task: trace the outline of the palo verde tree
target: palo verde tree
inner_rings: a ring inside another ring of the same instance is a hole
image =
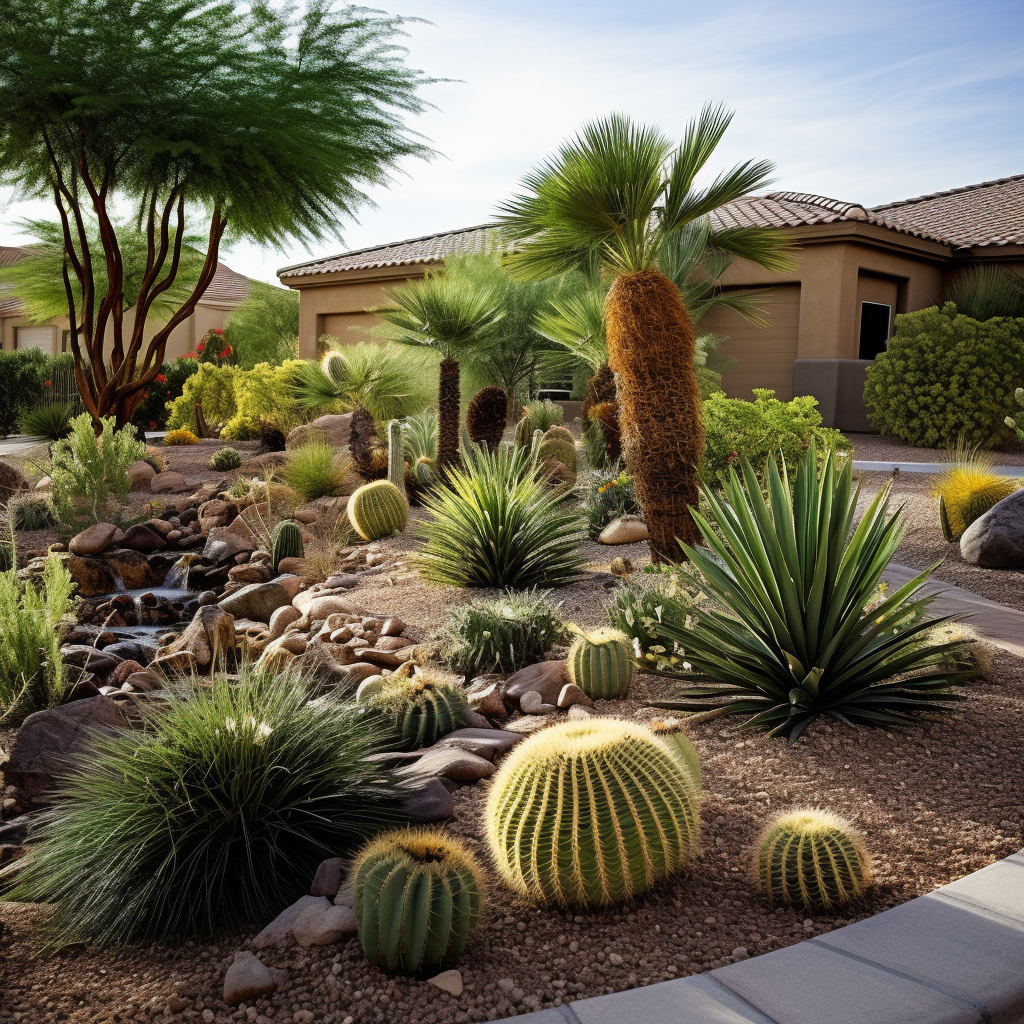
[[[311,0],[303,7],[197,0],[6,0],[0,9],[0,180],[25,198],[51,197],[57,208],[63,241],[62,276],[70,321],[76,377],[86,408],[96,418],[113,415],[126,424],[161,368],[168,337],[192,312],[214,276],[223,239],[246,238],[263,245],[324,240],[365,200],[364,187],[382,182],[400,158],[429,152],[404,129],[403,115],[423,109],[417,91],[427,80],[404,63],[404,52],[395,42],[404,21],[328,0]],[[186,237],[201,235],[202,260],[191,288],[169,317],[155,312],[184,272]],[[128,287],[125,224],[146,242],[142,276]]]
[[[677,284],[659,268],[668,248],[689,224],[707,224],[706,245],[779,272],[792,266],[788,240],[776,232],[754,228],[715,228],[713,211],[765,184],[772,167],[767,161],[745,162],[717,176],[705,188],[695,186],[695,178],[712,156],[733,116],[720,107],[708,106],[689,125],[678,147],[659,131],[617,114],[591,124],[522,182],[523,192],[501,205],[501,221],[513,246],[506,263],[523,277],[542,278],[577,268],[614,278],[603,307],[610,368],[615,372],[625,460],[650,529],[652,559],[677,562],[683,555],[678,543],[696,544],[698,536],[690,511],[698,499],[698,465],[704,448],[700,396],[694,369],[694,327]]]

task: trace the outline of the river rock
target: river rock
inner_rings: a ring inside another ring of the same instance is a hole
[[[167,472],[157,473],[150,478],[149,485],[150,491],[156,494],[178,492],[186,490],[187,486],[184,475],[178,472],[168,471]]]
[[[238,553],[249,553],[255,550],[257,545],[254,539],[245,537],[228,527],[219,527],[211,530],[204,547],[202,555],[205,560],[217,564],[232,560]]]
[[[167,545],[163,536],[155,530],[144,524],[136,524],[127,529],[121,546],[147,554],[161,550]]]
[[[117,581],[113,570],[102,560],[70,554],[65,563],[66,567],[78,588],[78,596],[87,597],[106,595],[117,590]]]
[[[434,977],[427,979],[427,983],[457,998],[463,994],[464,988],[463,979],[461,973],[458,969],[449,969]]]
[[[310,891],[311,896],[328,897],[332,899],[336,896],[341,886],[348,862],[339,856],[322,861],[318,867]]]
[[[612,520],[601,532],[598,538],[600,543],[611,545],[625,544],[642,542],[649,540],[649,532],[646,523],[640,518],[629,516],[624,516]]]
[[[504,693],[505,698],[517,704],[527,692],[533,691],[539,693],[543,703],[556,706],[562,688],[570,681],[566,661],[548,661],[525,667],[506,679]]]
[[[240,951],[235,953],[235,959],[226,972],[223,989],[223,1001],[230,1006],[243,1002],[252,1003],[258,999],[272,994],[277,988],[277,984],[269,969],[251,951]]]
[[[301,947],[320,946],[335,943],[348,934],[355,934],[358,926],[354,911],[349,906],[335,905],[325,899],[323,903],[309,906],[298,917],[292,927],[292,935]]]
[[[988,568],[1024,569],[1024,488],[1004,498],[970,525],[960,539],[961,556],[969,563]]]
[[[206,606],[198,609],[191,623],[175,641],[160,650],[154,662],[153,668],[165,667],[169,656],[186,653],[192,655],[198,668],[207,669],[216,657],[234,649],[235,628],[233,616],[218,606]]]
[[[68,548],[71,553],[81,556],[89,556],[98,555],[109,547],[119,529],[113,524],[100,522],[88,527],[73,537],[69,543]]]
[[[156,471],[153,466],[143,460],[138,460],[131,465],[128,470],[128,474],[131,481],[131,491],[145,491],[150,490],[152,480],[156,475]]]
[[[277,583],[266,582],[249,584],[220,601],[219,608],[238,618],[246,618],[268,623],[276,610],[290,604],[290,597],[286,589]]]
[[[126,547],[106,551],[103,558],[120,579],[125,589],[136,590],[162,586],[166,572],[151,565],[144,554]]]
[[[462,728],[454,731],[441,739],[434,745],[438,747],[454,747],[469,752],[493,762],[522,740],[522,735],[497,729]]]
[[[473,782],[492,775],[496,769],[494,764],[485,758],[458,748],[434,746],[428,749],[413,763],[398,770],[398,774],[407,777],[432,778],[445,778],[457,781]]]
[[[289,451],[301,446],[316,437],[324,437],[335,449],[344,449],[348,447],[352,413],[321,416],[309,423],[298,426],[292,429],[287,436],[286,447]]]
[[[269,621],[269,631],[270,639],[274,640],[282,636],[290,625],[301,617],[300,611],[292,605],[286,605],[277,609],[273,612]]]
[[[361,615],[365,614],[363,610],[346,598],[335,594],[325,594],[309,591],[303,591],[295,596],[292,603],[308,621],[325,620],[329,615],[337,613],[352,615]]]
[[[61,659],[66,665],[87,670],[101,676],[105,676],[112,672],[124,659],[117,654],[86,645],[66,645],[61,648]]]
[[[113,733],[123,725],[122,713],[114,702],[103,696],[95,696],[31,714],[25,719],[16,735],[10,757],[3,769],[6,783],[16,786],[22,806],[44,803],[55,788],[60,775],[72,766],[91,731]]]
[[[322,897],[310,896],[302,896],[298,901],[285,909],[250,941],[249,945],[254,949],[261,949],[273,947],[280,948],[288,945],[292,937],[292,927],[296,921],[306,909],[313,906],[322,905],[325,901]]]
[[[454,799],[451,792],[440,779],[432,778],[407,789],[403,800],[403,809],[409,820],[415,823],[428,823],[451,819],[455,814]],[[419,778],[413,782],[419,783]]]

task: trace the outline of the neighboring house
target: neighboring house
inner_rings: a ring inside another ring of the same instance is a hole
[[[895,315],[940,303],[945,282],[962,267],[995,261],[1024,272],[1024,174],[1011,177],[870,208],[813,195],[779,192],[743,198],[715,212],[716,228],[753,225],[786,230],[800,245],[798,269],[790,275],[773,275],[745,261],[737,261],[724,276],[724,287],[766,287],[768,328],[757,328],[734,314],[713,310],[700,322],[700,330],[726,336],[721,351],[735,360],[722,382],[729,395],[750,398],[752,388],[771,388],[784,400],[796,394],[815,394],[827,423],[849,430],[868,429],[862,401],[864,375],[875,355],[886,347]],[[492,230],[483,225],[352,252],[279,270],[281,283],[300,291],[300,353],[309,358],[321,333],[358,341],[347,329],[371,325],[376,319],[365,310],[384,301],[386,290],[423,276],[428,267],[442,264],[447,255],[486,251]]]
[[[167,343],[165,360],[169,361],[194,349],[199,340],[211,329],[222,329],[227,315],[248,295],[249,279],[220,263],[210,284],[191,315],[174,329]],[[16,295],[0,290],[0,348],[8,351],[20,348],[38,348],[51,355],[70,350],[70,325],[68,317],[51,319],[44,324],[35,324],[26,319],[21,304]],[[10,265],[28,255],[27,249],[0,245],[0,267]],[[128,311],[125,318],[126,329],[130,329],[132,314]],[[150,338],[158,325],[147,328],[146,339]]]

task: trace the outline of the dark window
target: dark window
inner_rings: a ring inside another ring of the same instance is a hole
[[[861,320],[859,346],[859,358],[864,360],[875,359],[878,354],[886,350],[890,334],[891,312],[891,305],[872,302],[861,302]]]

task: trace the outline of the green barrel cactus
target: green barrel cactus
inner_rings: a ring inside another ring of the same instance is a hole
[[[434,829],[407,829],[377,837],[358,854],[353,869],[355,884],[355,913],[362,945],[369,961],[384,970],[425,974],[454,966],[479,920],[484,894],[482,870],[473,854],[455,840]]]
[[[405,492],[405,466],[404,447],[401,424],[398,420],[391,420],[388,425],[388,465],[387,478],[403,495]]]
[[[601,628],[588,633],[581,633],[571,646],[567,659],[570,679],[588,696],[594,699],[618,699],[626,696],[634,673],[633,652],[628,638],[621,631],[610,628]]]
[[[433,485],[437,479],[436,462],[428,456],[424,455],[417,458],[413,471],[418,485],[425,487]]]
[[[699,790],[674,753],[646,727],[636,722],[606,718],[558,724],[534,734],[513,749],[494,778],[485,813],[487,838],[498,872],[515,891],[536,902],[566,905],[608,905],[633,897],[682,867],[697,853],[699,830]]]
[[[698,756],[694,745],[684,730],[681,722],[677,719],[654,719],[648,723],[655,735],[665,742],[672,751],[680,760],[695,783],[699,788],[702,779]]]
[[[372,705],[385,719],[398,736],[397,749],[410,751],[430,746],[447,734],[466,725],[468,719],[469,705],[457,678],[434,669],[422,669],[412,678],[391,677],[372,698]]]
[[[271,554],[273,570],[276,575],[278,571],[280,563],[284,558],[293,557],[303,558],[304,550],[303,542],[299,525],[293,521],[282,521],[273,528],[271,535]]]
[[[759,882],[770,904],[782,903],[812,909],[828,910],[844,905],[862,893],[871,884],[870,858],[859,835],[845,820],[830,812],[808,807],[777,816],[763,831],[758,848],[756,866]]]
[[[388,480],[377,480],[359,487],[349,498],[347,512],[351,525],[364,540],[371,541],[399,533],[404,529],[408,518],[408,506],[404,493]]]
[[[516,448],[523,448],[530,447],[533,435],[531,419],[529,415],[524,415],[516,425],[514,433],[514,442]]]

